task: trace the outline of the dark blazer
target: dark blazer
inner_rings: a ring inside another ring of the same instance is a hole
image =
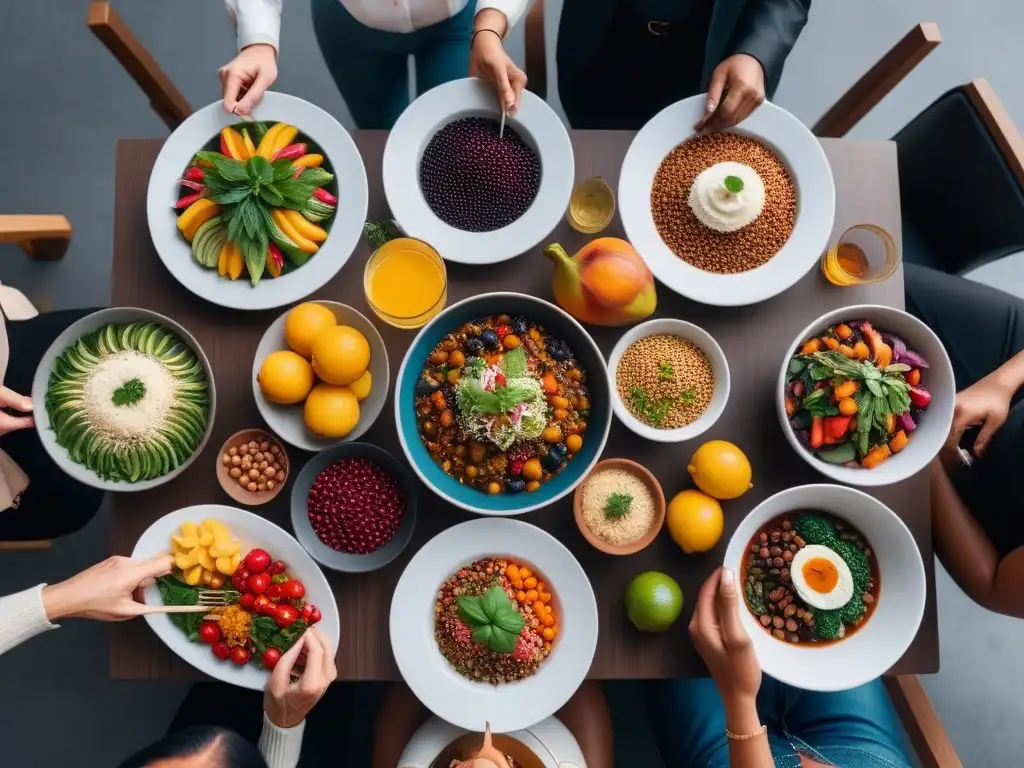
[[[711,0],[714,4],[708,29],[702,77],[702,91],[706,91],[713,70],[723,60],[732,54],[743,53],[751,55],[761,63],[764,71],[767,97],[772,98],[781,78],[784,63],[807,20],[812,0]],[[560,83],[572,84],[585,77],[611,21],[617,0],[564,0],[560,23],[559,41],[556,53]]]

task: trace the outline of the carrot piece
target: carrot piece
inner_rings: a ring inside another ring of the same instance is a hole
[[[892,362],[892,349],[889,345],[885,343],[881,336],[873,327],[869,322],[865,321],[861,327],[862,333],[866,336],[871,353],[874,360],[879,367],[886,367]]]
[[[834,338],[826,336],[821,339],[822,343],[830,350],[838,350],[840,344],[838,340]]]
[[[792,416],[796,412],[797,408],[797,403],[795,398],[791,397],[786,397],[785,402],[785,409],[788,416]]]
[[[887,433],[890,434],[894,433],[896,431],[897,423],[897,419],[895,414],[891,412],[887,414]]]
[[[824,442],[824,426],[822,417],[813,417],[810,432],[810,446],[813,450],[819,448]]]
[[[855,357],[854,349],[846,345],[841,345],[838,350],[845,358],[851,359]]]
[[[821,350],[821,343],[819,339],[815,338],[806,342],[801,349],[799,354],[804,355],[812,354]]]
[[[852,335],[852,329],[848,325],[844,324],[840,324],[835,327],[834,331],[836,335],[840,339],[844,340],[849,339]]]
[[[848,380],[834,388],[834,394],[837,399],[852,397],[858,388],[858,383],[854,380]]]
[[[857,423],[856,419],[851,418],[848,427],[848,432],[852,434],[852,433],[856,432],[857,428]]]
[[[828,424],[823,425],[823,445],[831,445],[835,443],[836,439],[829,428]]]
[[[870,450],[866,456],[861,460],[862,467],[870,469],[876,467],[886,459],[892,455],[889,446],[884,443]]]
[[[513,582],[520,579],[520,575],[518,566],[514,564],[508,564],[506,568],[505,574],[508,579]]]
[[[870,354],[870,351],[866,343],[859,341],[854,344],[853,350],[857,359],[862,360],[867,359]]]
[[[542,376],[542,387],[544,392],[548,394],[552,394],[557,392],[557,382],[553,372],[547,369]]]
[[[901,429],[895,434],[889,442],[889,447],[892,453],[897,453],[904,449],[909,441],[908,437],[905,431]]]
[[[844,416],[852,416],[856,414],[858,410],[857,402],[851,397],[847,397],[839,400],[838,406],[840,414]]]
[[[907,383],[911,386],[916,386],[920,383],[921,377],[921,373],[920,369],[915,368],[908,372],[906,379]]]

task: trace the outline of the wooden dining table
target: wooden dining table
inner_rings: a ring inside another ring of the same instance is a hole
[[[674,678],[707,674],[686,630],[699,586],[722,561],[728,541],[739,522],[760,501],[786,487],[826,481],[788,445],[776,414],[775,387],[784,356],[795,335],[815,317],[840,306],[868,303],[904,307],[903,270],[881,283],[840,289],[827,283],[816,264],[789,291],[754,306],[720,308],[692,302],[659,285],[657,316],[682,318],[702,326],[718,340],[730,363],[732,387],[728,405],[717,423],[699,439],[679,444],[648,443],[614,421],[603,457],[627,457],[646,465],[658,478],[668,498],[692,484],[686,469],[689,457],[704,439],[726,439],[745,450],[753,466],[753,488],[738,499],[724,502],[725,530],[720,542],[708,553],[686,554],[663,532],[647,549],[628,557],[604,555],[587,544],[575,525],[570,496],[523,518],[557,536],[577,557],[593,585],[599,612],[599,636],[590,678]],[[147,186],[161,140],[122,140],[117,145],[112,305],[145,307],[173,318],[193,334],[211,360],[219,403],[210,438],[200,457],[182,474],[156,490],[116,495],[113,505],[113,553],[129,554],[142,533],[157,519],[177,508],[205,503],[232,504],[214,474],[221,444],[239,429],[264,426],[254,403],[250,378],[257,344],[269,324],[286,309],[250,313],[216,306],[187,292],[157,257],[146,220]],[[392,594],[403,568],[420,546],[445,528],[472,517],[419,484],[418,523],[411,544],[398,559],[382,570],[361,575],[325,571],[337,601],[342,626],[337,662],[340,679],[397,679],[388,626]],[[826,139],[821,141],[832,168],[837,192],[833,239],[855,223],[879,224],[901,244],[901,221],[896,147],[893,142]],[[928,477],[921,473],[898,484],[867,490],[897,512],[913,533],[925,564],[928,594],[923,620],[915,640],[890,673],[935,673],[940,667]],[[551,300],[552,265],[540,252],[545,243],[560,242],[572,253],[588,239],[563,222],[540,245],[511,261],[487,266],[448,265],[449,302],[495,290],[515,290]],[[163,645],[144,622],[135,620],[110,628],[110,674],[114,678],[183,680],[202,676]],[[659,634],[640,633],[628,622],[622,601],[630,579],[648,569],[666,572],[681,584],[685,598],[684,615],[670,630]],[[614,188],[633,132],[572,131],[577,182],[600,175]],[[362,276],[370,247],[362,241],[337,275],[309,298],[340,301],[373,318],[364,296]],[[369,181],[369,219],[389,217],[380,171],[387,132],[355,131]],[[363,439],[386,449],[403,460],[390,400]],[[393,381],[414,334],[377,322],[388,350]],[[289,530],[290,486],[273,501],[252,510]],[[590,331],[605,354],[610,352],[622,330],[591,327]],[[310,456],[292,448],[293,477]],[[617,215],[603,235],[625,236]]]

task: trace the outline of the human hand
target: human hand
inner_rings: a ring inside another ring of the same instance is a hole
[[[280,659],[274,668],[265,690],[264,707],[266,715],[273,724],[281,728],[291,728],[302,722],[310,711],[320,700],[337,676],[333,650],[327,638],[316,627],[310,627]],[[305,666],[298,681],[292,682],[293,670],[304,648],[306,652]]]
[[[232,60],[217,71],[222,85],[224,110],[241,116],[248,115],[259,102],[267,89],[275,82],[277,75],[277,52],[273,45],[260,43],[247,46]]]
[[[0,408],[10,408],[31,415],[23,416],[16,416],[0,410],[0,435],[34,426],[34,418],[31,414],[33,407],[31,398],[17,393],[4,386],[0,386]]]
[[[764,71],[759,61],[748,54],[735,54],[722,61],[713,71],[708,90],[704,116],[694,127],[696,131],[708,133],[725,129],[737,125],[765,101]]]
[[[735,571],[727,568],[718,568],[701,587],[689,628],[690,635],[695,647],[707,665],[727,709],[734,705],[753,703],[761,684],[761,670],[750,639],[740,621]]]
[[[500,102],[508,114],[514,114],[520,105],[521,95],[527,83],[527,75],[516,66],[505,50],[500,35],[486,28],[474,37],[470,58],[470,75],[484,79],[494,87]]]
[[[67,617],[87,618],[103,621],[123,621],[159,609],[134,600],[134,592],[139,588],[149,586],[155,578],[171,573],[174,558],[169,554],[162,554],[143,560],[134,560],[121,556],[114,556],[95,565],[58,584],[43,587],[43,600],[48,620],[54,621]]]
[[[1003,383],[995,372],[984,378],[957,394],[952,426],[948,441],[949,446],[955,447],[966,429],[973,426],[982,426],[974,442],[973,451],[977,457],[981,457],[991,439],[1007,418],[1014,390]]]

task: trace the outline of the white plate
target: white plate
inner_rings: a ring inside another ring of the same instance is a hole
[[[466,730],[479,731],[487,721],[495,732],[509,732],[534,726],[560,709],[584,681],[592,663],[598,636],[598,616],[594,593],[584,571],[567,548],[549,534],[525,522],[501,518],[471,520],[445,530],[426,543],[407,565],[395,590],[390,610],[390,633],[393,652],[402,677],[422,703],[439,717]],[[495,686],[462,678],[441,654],[434,639],[434,606],[439,586],[460,568],[485,556],[507,557],[529,565],[550,587],[560,629],[551,653],[534,675],[522,681]]]
[[[168,272],[192,293],[215,304],[240,310],[258,310],[282,306],[301,300],[327,283],[346,263],[358,243],[366,217],[368,202],[367,179],[361,156],[348,132],[327,112],[300,98],[268,91],[251,115],[256,121],[286,122],[295,126],[319,145],[333,170],[339,189],[336,213],[329,224],[329,236],[306,264],[277,279],[264,278],[255,288],[246,279],[230,280],[218,276],[217,271],[201,267],[193,258],[190,245],[177,229],[174,207],[180,189],[177,182],[197,151],[201,150],[222,128],[241,122],[238,117],[225,111],[220,100],[195,112],[172,133],[163,146],[151,173],[147,197],[147,216],[153,243]]]
[[[41,443],[52,460],[68,475],[79,482],[106,491],[129,492],[145,491],[170,481],[186,470],[203,451],[211,433],[216,415],[216,389],[212,368],[206,355],[194,337],[182,326],[170,318],[147,309],[127,307],[113,307],[99,310],[80,319],[68,326],[53,342],[43,355],[34,375],[32,385],[33,415]],[[124,324],[134,322],[150,322],[158,324],[171,331],[193,351],[202,364],[207,379],[209,392],[209,408],[206,427],[202,440],[190,457],[180,466],[163,476],[135,483],[105,480],[90,469],[70,459],[66,448],[59,445],[51,428],[45,403],[49,380],[56,359],[82,336],[108,324]]]
[[[321,570],[293,537],[284,530],[258,515],[233,507],[213,504],[202,504],[176,510],[155,521],[140,537],[131,555],[132,559],[144,559],[170,550],[171,536],[187,521],[198,523],[207,518],[215,518],[222,522],[242,545],[242,556],[255,546],[265,549],[274,560],[283,560],[288,567],[287,572],[302,582],[307,590],[305,600],[318,606],[323,618],[316,626],[328,639],[336,652],[340,637],[340,618],[334,595]],[[199,642],[189,642],[182,630],[173,624],[167,614],[151,614],[145,616],[147,623],[170,650],[200,671],[220,681],[255,690],[264,690],[269,674],[250,663],[243,667],[214,657],[210,646]],[[153,605],[162,605],[158,586],[152,585],[144,590],[144,602]]]
[[[781,514],[799,510],[822,510],[848,521],[865,536],[877,559],[880,577],[877,606],[866,624],[847,639],[818,647],[808,643],[792,644],[778,640],[769,634],[748,609],[741,594],[738,606],[741,622],[750,636],[763,671],[776,679],[798,688],[821,691],[845,690],[865,684],[885,674],[904,654],[917,634],[923,616],[927,589],[923,562],[914,538],[902,520],[889,508],[864,492],[838,485],[821,484],[794,487],[775,494],[754,508],[740,524],[729,543],[723,564],[739,573],[751,539],[763,523]]]
[[[468,232],[451,227],[436,216],[423,198],[419,182],[420,161],[427,145],[437,131],[454,120],[474,116],[488,116],[500,121],[501,113],[493,88],[483,80],[468,78],[450,82],[432,89],[419,97],[402,113],[388,137],[383,158],[383,184],[389,207],[395,220],[407,234],[429,243],[448,261],[472,264],[488,264],[508,260],[528,251],[549,235],[562,219],[570,199],[574,180],[574,161],[572,145],[564,126],[548,104],[530,91],[523,92],[519,111],[506,119],[506,126],[514,129],[538,154],[541,164],[541,182],[536,198],[525,214],[508,226],[489,232]]]
[[[696,268],[675,255],[662,240],[655,227],[650,204],[650,194],[654,177],[661,162],[677,145],[694,135],[693,126],[703,114],[706,97],[702,95],[688,98],[668,106],[652,118],[634,138],[623,162],[619,182],[618,201],[620,216],[629,240],[645,260],[658,280],[680,295],[705,304],[735,306],[757,303],[780,293],[794,284],[814,265],[828,245],[834,220],[835,192],[829,163],[817,139],[798,119],[778,106],[766,102],[732,131],[760,141],[776,152],[791,174],[797,190],[797,214],[795,226],[787,242],[771,260],[756,269],[736,274],[717,274]]]
[[[727,358],[719,345],[708,332],[692,323],[672,318],[659,318],[636,325],[625,332],[612,351],[608,363],[609,375],[613,383],[612,398],[613,411],[622,423],[635,433],[649,440],[660,442],[682,442],[696,437],[712,427],[725,409],[730,390],[730,376]],[[696,420],[682,427],[671,429],[663,429],[650,426],[637,419],[626,407],[618,393],[616,382],[618,363],[626,349],[639,339],[658,334],[669,334],[688,340],[705,353],[711,365],[714,379],[714,389],[711,401],[702,415]]]
[[[339,325],[348,325],[359,331],[366,337],[371,349],[369,370],[371,375],[371,393],[360,405],[360,418],[355,428],[342,439],[319,438],[305,426],[302,403],[287,405],[276,404],[264,399],[256,377],[264,359],[274,351],[290,349],[285,341],[284,328],[287,312],[279,316],[270,326],[261,339],[254,359],[251,379],[254,399],[261,415],[270,429],[289,444],[306,451],[317,452],[343,442],[357,440],[370,428],[384,407],[389,387],[390,372],[386,348],[378,331],[371,321],[354,309],[344,304],[331,301],[315,301],[333,311]]]

